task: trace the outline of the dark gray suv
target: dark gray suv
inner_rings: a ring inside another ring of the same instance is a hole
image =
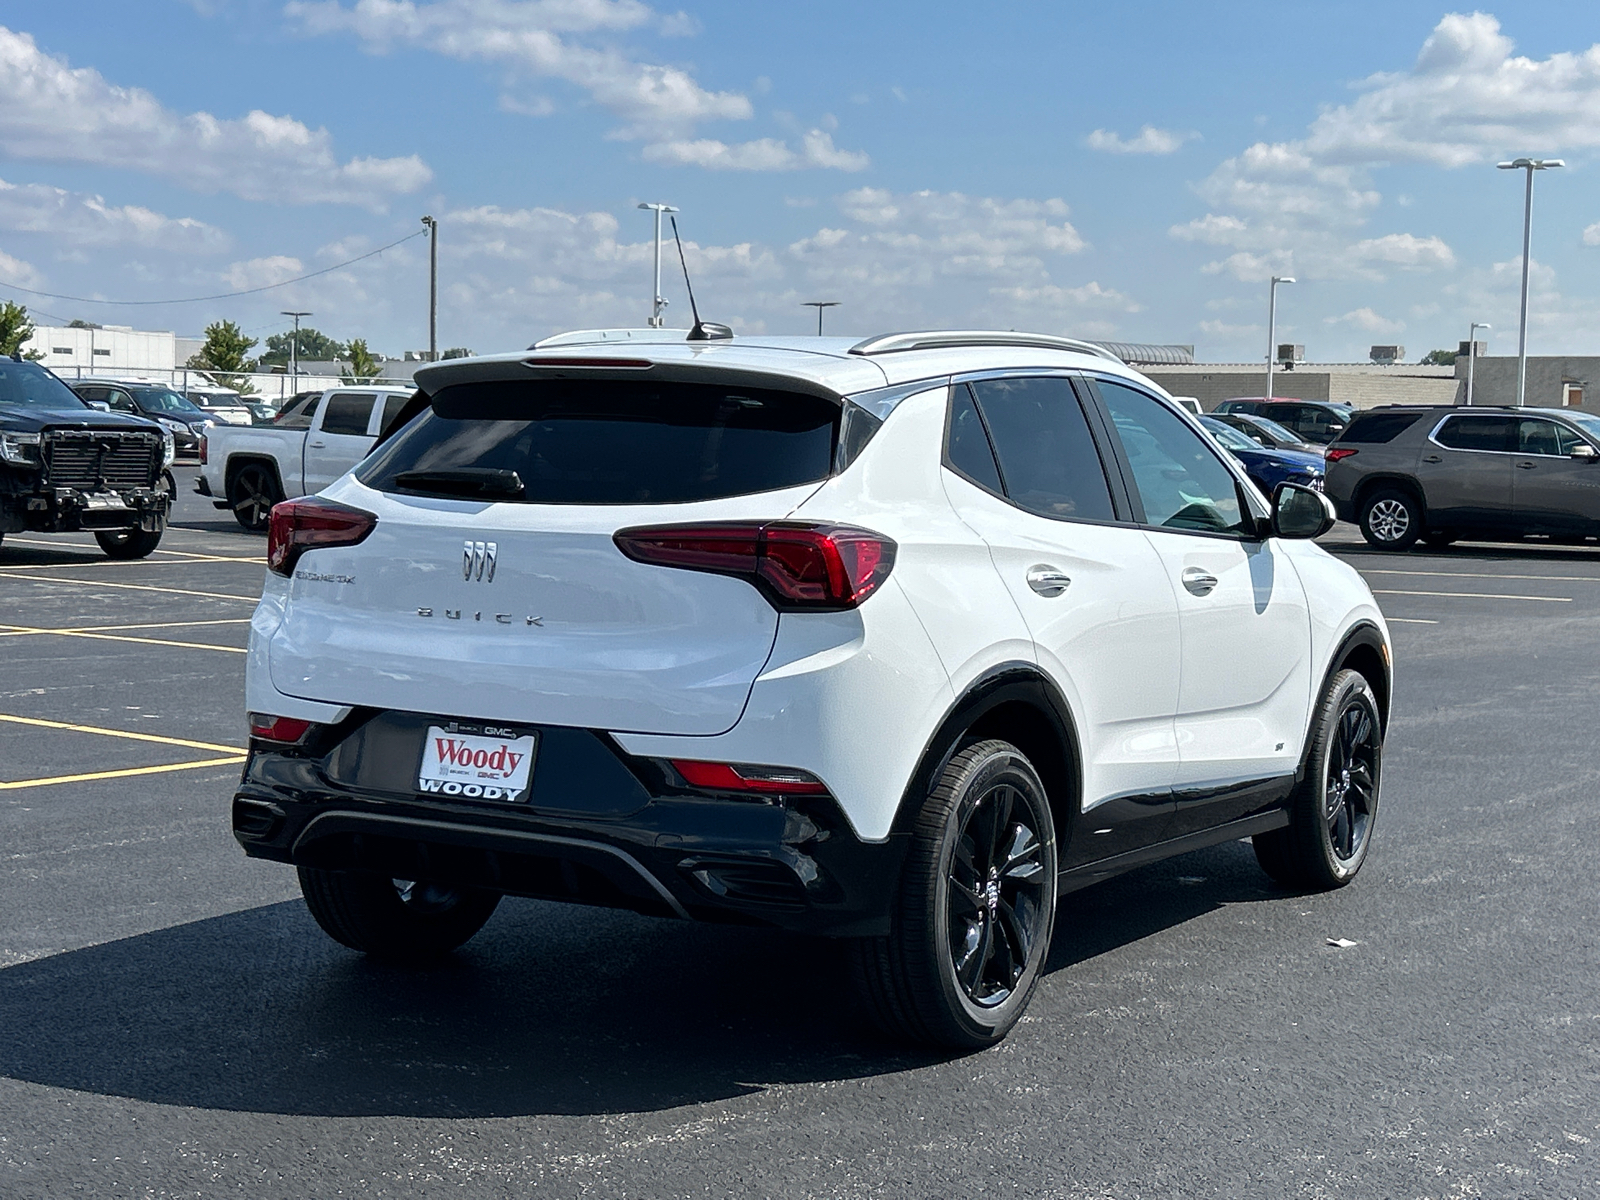
[[[1431,545],[1446,545],[1458,539],[1501,540],[1533,534],[1575,544],[1600,535],[1600,417],[1572,409],[1393,407],[1359,413],[1327,451],[1326,492],[1343,519],[1358,524],[1369,544],[1382,549],[1406,549],[1420,538]]]

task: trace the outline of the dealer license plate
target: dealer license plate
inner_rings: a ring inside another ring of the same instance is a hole
[[[417,783],[418,793],[451,797],[518,802],[527,799],[536,749],[537,735],[502,737],[452,732],[437,726],[429,726]]]
[[[115,493],[97,493],[85,495],[84,506],[90,509],[125,509],[127,505],[123,498]]]

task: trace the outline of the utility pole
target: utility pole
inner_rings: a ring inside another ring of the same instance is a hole
[[[430,215],[426,215],[421,218],[422,222],[430,231],[430,274],[429,297],[429,362],[437,361],[437,264],[438,242],[437,238],[438,222]]]
[[[669,302],[662,296],[661,278],[662,218],[665,213],[677,213],[679,209],[670,205],[658,203],[640,203],[636,206],[641,210],[652,211],[654,215],[654,284],[652,310],[648,323],[651,328],[660,328],[664,325],[663,312]]]
[[[1491,328],[1490,324],[1473,322],[1469,328],[1469,368],[1466,393],[1466,404],[1471,407],[1474,403],[1474,387],[1476,344],[1476,330],[1480,328],[1487,329]]]
[[[282,310],[282,315],[292,316],[294,323],[294,328],[291,344],[291,396],[298,393],[298,334],[300,330],[300,321],[302,317],[306,317],[314,314],[308,311],[294,311]]]
[[[1295,278],[1271,276],[1269,318],[1269,343],[1267,353],[1266,391],[1265,398],[1269,400],[1273,398],[1273,371],[1276,353],[1276,293],[1279,284],[1292,284],[1296,282]]]
[[[1525,406],[1526,355],[1531,249],[1531,218],[1534,171],[1565,167],[1564,160],[1556,159],[1545,160],[1525,158],[1497,164],[1498,169],[1507,170],[1523,169],[1526,173],[1525,210],[1522,263],[1517,388],[1516,406]]]
[[[817,311],[817,334],[820,338],[823,334],[823,321],[824,309],[839,306],[841,302],[833,301],[813,302],[803,302],[803,306],[815,307]]]

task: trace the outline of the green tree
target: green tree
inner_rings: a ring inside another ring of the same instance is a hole
[[[221,320],[205,327],[205,342],[200,352],[192,357],[187,364],[190,368],[208,371],[221,384],[247,394],[254,394],[255,388],[242,375],[253,370],[257,364],[246,356],[257,345],[257,339],[247,338],[233,321]]]
[[[1458,356],[1457,351],[1452,349],[1437,349],[1431,351],[1420,360],[1422,365],[1453,366]]]
[[[347,348],[348,352],[349,366],[341,372],[344,377],[355,382],[370,382],[381,374],[381,367],[378,359],[371,353],[365,340],[360,338],[351,340]]]
[[[34,336],[35,328],[28,315],[26,306],[9,301],[0,302],[0,354],[12,357],[17,356],[23,344]],[[35,360],[44,357],[35,351],[29,353],[28,357]]]
[[[330,361],[347,356],[348,350],[343,344],[312,327],[307,326],[300,329],[298,343],[298,357],[300,361]],[[268,336],[265,341],[265,351],[259,358],[260,364],[286,364],[290,361],[291,344],[294,340],[293,331]]]

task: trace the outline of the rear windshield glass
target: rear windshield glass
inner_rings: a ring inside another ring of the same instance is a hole
[[[462,384],[440,390],[430,408],[375,453],[355,473],[364,484],[385,492],[551,504],[686,503],[768,491],[819,481],[830,475],[841,405],[810,396],[764,389],[732,389],[712,385],[607,381],[528,381]]]
[[[1419,420],[1422,413],[1374,413],[1357,416],[1338,439],[1342,443],[1379,444],[1388,443]]]

